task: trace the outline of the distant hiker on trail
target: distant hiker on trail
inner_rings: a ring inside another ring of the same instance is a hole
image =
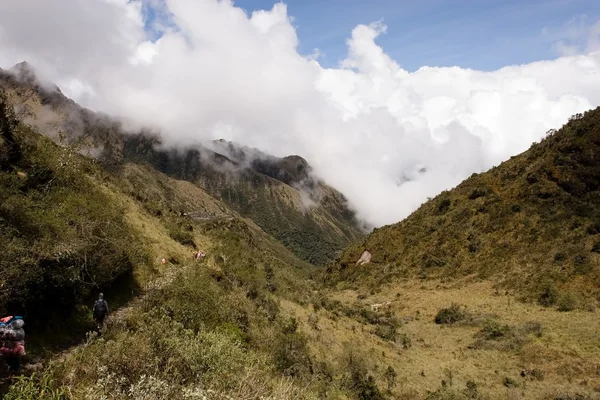
[[[19,371],[21,367],[21,359],[25,354],[25,333],[23,328],[24,324],[24,320],[19,317],[11,317],[3,318],[2,321],[3,326],[0,327],[0,352],[6,361],[10,375]]]
[[[98,334],[101,335],[104,327],[104,322],[109,313],[109,308],[107,303],[104,299],[103,293],[99,293],[99,298],[95,302],[93,308],[93,316],[96,323],[97,324]]]

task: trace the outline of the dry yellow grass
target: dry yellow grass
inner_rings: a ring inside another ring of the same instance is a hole
[[[336,317],[328,310],[318,310],[318,331],[307,322],[312,310],[289,302],[283,304],[284,309],[298,317],[304,324],[304,330],[310,335],[312,351],[335,365],[349,347],[365,354],[380,386],[385,387],[383,373],[388,366],[392,366],[398,374],[395,396],[413,389],[422,395],[440,388],[441,381],[452,382],[452,388],[463,391],[467,381],[476,382],[479,392],[492,398],[539,399],[550,393],[600,393],[600,320],[596,312],[576,311],[564,313],[517,301],[512,295],[497,292],[490,283],[473,283],[457,282],[451,286],[445,286],[439,282],[412,282],[385,286],[379,293],[357,300],[358,292],[347,290],[332,293],[329,297],[349,307],[363,306],[390,301],[391,310],[400,318],[407,317],[399,332],[408,336],[412,345],[406,350],[400,341],[393,343],[382,339],[372,333],[374,326],[364,325],[346,316]],[[439,309],[447,307],[454,302],[465,306],[468,311],[477,314],[496,314],[495,319],[504,324],[518,326],[531,321],[539,322],[543,328],[543,335],[530,340],[519,350],[511,351],[470,349],[481,326],[458,325],[448,326],[434,324],[434,318]],[[544,374],[543,380],[527,380],[520,376],[521,371],[534,368]],[[507,388],[504,384],[505,377],[517,382],[518,388]]]

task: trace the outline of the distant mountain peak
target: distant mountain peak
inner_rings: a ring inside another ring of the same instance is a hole
[[[8,70],[8,73],[13,75],[19,82],[31,85],[40,87],[48,92],[54,91],[60,93],[62,93],[59,87],[50,81],[44,78],[36,69],[36,68],[26,61],[23,61],[17,64],[16,64]]]
[[[17,76],[19,79],[28,83],[35,83],[37,80],[37,75],[36,71],[31,64],[27,63],[26,61],[22,61],[11,68],[7,71]]]

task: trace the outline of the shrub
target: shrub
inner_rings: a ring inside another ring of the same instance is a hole
[[[450,200],[448,199],[443,199],[438,206],[438,211],[441,213],[445,213],[449,208],[451,204]]]
[[[476,399],[478,396],[478,391],[477,384],[473,381],[470,380],[466,382],[466,389],[464,390],[464,394],[469,398]]]
[[[532,334],[538,337],[541,337],[541,324],[534,322],[529,322],[519,327],[514,327],[504,324],[499,323],[498,321],[490,320],[484,326],[475,336],[477,339],[471,348],[486,349],[493,349],[503,351],[516,351],[521,349],[525,343],[529,340],[528,335]]]
[[[549,307],[555,304],[558,298],[558,292],[553,283],[551,282],[546,282],[542,285],[542,289],[538,297],[538,301],[541,305],[545,307]]]
[[[595,223],[587,227],[587,233],[590,235],[596,235],[600,233],[600,223]]]
[[[544,375],[542,371],[538,369],[527,369],[522,371],[520,375],[524,378],[528,379],[529,380],[536,380],[541,381],[544,379]]]
[[[366,362],[364,358],[353,351],[352,349],[348,349],[345,356],[345,367],[349,374],[346,379],[346,386],[356,395],[359,400],[383,400],[385,398],[377,386],[373,376],[369,374],[366,366]]]
[[[567,292],[560,296],[557,303],[558,311],[565,312],[574,310],[578,307],[579,303],[579,297],[573,292]]]
[[[567,257],[565,253],[561,252],[557,252],[554,256],[554,261],[556,261],[558,262],[566,260]]]
[[[169,236],[174,240],[185,246],[190,246],[195,248],[196,246],[194,239],[193,233],[189,230],[175,223],[171,223],[167,225],[168,229]]]
[[[294,332],[296,333],[280,334],[274,346],[274,365],[278,371],[285,375],[293,377],[300,377],[308,373],[311,368],[311,360],[308,352],[307,341],[306,337],[302,333]]]
[[[496,321],[489,321],[480,331],[478,335],[485,340],[497,340],[506,336],[511,333],[511,327],[507,325],[502,325]]]
[[[398,336],[397,329],[395,325],[377,325],[377,326],[374,331],[375,334],[385,340],[395,342]]]
[[[476,189],[472,190],[468,197],[471,200],[486,196],[488,193],[487,189],[483,188],[474,188]]]
[[[440,309],[435,317],[435,324],[454,324],[461,321],[465,320],[467,316],[466,312],[462,310],[460,305],[453,303],[450,307],[446,308]]]

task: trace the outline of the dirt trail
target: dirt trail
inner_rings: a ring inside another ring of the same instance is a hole
[[[109,316],[106,321],[106,329],[110,329],[111,321],[117,320],[125,317],[128,313],[132,312],[135,308],[144,307],[144,301],[149,294],[166,286],[174,281],[177,275],[183,269],[197,264],[189,264],[191,265],[181,268],[174,266],[167,269],[159,276],[147,284],[145,289],[127,304],[114,310]],[[81,337],[80,343],[72,346],[62,351],[56,353],[49,359],[34,358],[28,360],[26,355],[20,373],[12,377],[25,376],[29,376],[33,374],[44,370],[45,367],[62,363],[82,344],[87,340],[87,334],[91,332],[89,330],[84,337]],[[0,399],[7,392],[12,382],[11,378],[0,372]]]

